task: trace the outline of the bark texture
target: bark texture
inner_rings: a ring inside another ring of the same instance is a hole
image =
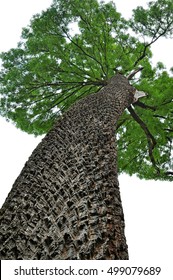
[[[128,259],[128,253],[124,231],[124,218],[117,177],[117,156],[115,131],[117,120],[126,107],[132,103],[135,90],[125,77],[118,74],[109,80],[107,85],[102,90],[79,101],[59,120],[55,126],[45,137],[33,152],[13,186],[1,210],[0,241],[0,253],[1,259],[102,259],[121,260]]]

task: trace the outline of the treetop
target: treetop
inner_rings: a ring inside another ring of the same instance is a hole
[[[17,47],[1,54],[2,68],[0,73],[1,115],[12,121],[23,130],[36,135],[46,133],[52,126],[56,119],[76,101],[101,89],[116,72],[120,72],[127,77],[139,67],[143,70],[136,75],[131,77],[131,83],[140,91],[146,91],[148,95],[128,108],[121,117],[117,126],[117,133],[119,149],[119,172],[126,172],[133,175],[137,171],[138,176],[150,179],[166,179],[170,180],[173,176],[172,155],[172,147],[173,121],[172,117],[173,81],[171,74],[166,71],[161,61],[154,68],[151,62],[152,53],[150,47],[161,37],[171,37],[173,33],[173,2],[168,0],[160,0],[149,2],[147,8],[138,7],[134,10],[131,19],[127,21],[117,10],[113,2],[106,3],[93,0],[82,1],[78,0],[54,0],[51,6],[40,14],[34,15],[28,27],[23,29],[21,39]]]

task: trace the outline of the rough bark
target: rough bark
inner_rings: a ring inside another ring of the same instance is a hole
[[[0,242],[1,259],[113,259],[128,259],[128,253],[124,231],[124,218],[117,177],[117,156],[115,131],[117,120],[126,107],[132,103],[135,90],[123,76],[118,74],[109,80],[107,85],[102,90],[79,101],[59,120],[55,126],[45,137],[33,152],[13,186],[1,210]]]

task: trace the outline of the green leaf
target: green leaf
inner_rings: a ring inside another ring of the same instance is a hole
[[[135,112],[133,118],[127,110],[120,118],[117,131],[119,152],[119,172],[126,172],[131,175],[136,173],[140,178],[155,179],[171,179],[168,173],[172,168],[172,138],[173,130],[172,125],[173,121],[172,117],[173,79],[165,70],[164,65],[159,61],[155,68],[151,64],[152,53],[150,48],[152,44],[162,36],[166,37],[172,36],[173,28],[173,2],[168,0],[160,0],[149,2],[148,8],[138,7],[133,11],[132,19],[128,22],[117,11],[114,2],[107,3],[90,0],[81,1],[77,0],[54,0],[52,5],[45,11],[34,16],[29,24],[22,32],[22,38],[17,48],[1,54],[2,68],[0,75],[0,92],[1,96],[0,111],[2,116],[13,121],[17,126],[23,130],[36,135],[46,133],[53,125],[57,118],[75,102],[86,95],[96,92],[104,86],[109,78],[119,71],[126,76],[139,65],[143,67],[143,71],[132,82],[137,89],[148,93],[147,97],[143,98],[143,103],[138,102],[131,108]]]

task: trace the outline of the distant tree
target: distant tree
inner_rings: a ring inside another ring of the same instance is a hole
[[[152,53],[150,47],[161,37],[170,37],[173,32],[173,2],[168,0],[149,1],[148,8],[138,7],[134,10],[131,20],[127,21],[117,11],[113,2],[107,3],[90,0],[54,0],[50,8],[38,15],[34,16],[29,26],[23,29],[21,41],[16,48],[1,54],[2,68],[0,73],[1,115],[11,120],[21,129],[36,135],[48,133],[32,154],[15,183],[1,210],[0,249],[2,259],[128,259],[128,253],[124,231],[124,217],[118,185],[117,173],[125,172],[131,175],[136,173],[139,178],[161,180],[172,180],[173,176],[172,156],[173,114],[172,102],[173,98],[173,79],[160,61],[155,68],[151,64]],[[139,101],[139,97],[143,97],[143,102]]]

